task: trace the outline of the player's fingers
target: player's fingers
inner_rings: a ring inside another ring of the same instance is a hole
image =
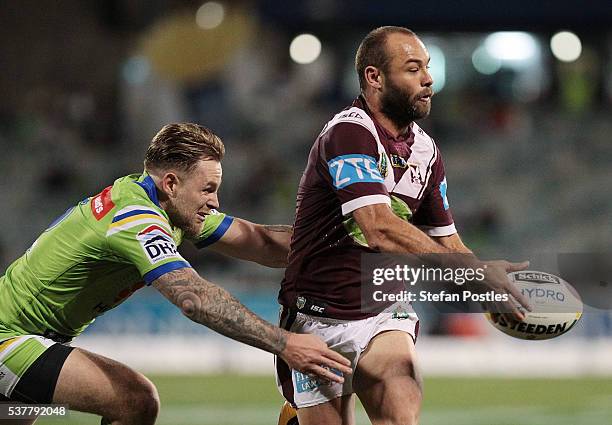
[[[518,305],[509,297],[509,301],[502,302],[498,305],[499,309],[498,313],[507,320],[514,321],[522,321],[525,317],[525,313],[523,309]]]
[[[532,308],[528,300],[514,284],[509,282],[509,284],[507,288],[506,289],[509,294],[524,308],[529,311],[532,311]]]
[[[504,315],[507,319],[511,319],[515,320],[522,321],[525,319],[525,314],[522,310],[517,307],[513,305],[509,305],[510,311],[507,311]]]
[[[316,365],[312,365],[306,372],[311,375],[314,375],[321,379],[328,381],[339,383],[344,383],[344,377],[336,374],[324,367]]]
[[[506,262],[506,271],[509,272],[519,271],[527,269],[529,267],[530,263],[529,261],[524,261],[522,262],[514,263],[510,262]]]
[[[332,350],[328,349],[323,353],[322,354],[323,356],[336,362],[347,367],[348,368],[351,364],[350,360],[347,359],[347,358],[340,354]]]
[[[321,365],[337,370],[344,374],[351,374],[353,370],[349,367],[351,363],[345,358],[337,353],[333,353],[337,355],[333,359],[329,356],[323,357],[321,361]],[[335,359],[340,355],[342,363]]]

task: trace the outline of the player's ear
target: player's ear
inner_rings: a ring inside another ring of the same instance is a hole
[[[373,66],[367,66],[364,71],[365,78],[368,85],[372,87],[377,90],[380,90],[382,87],[382,78],[383,80],[382,74],[379,69]]]
[[[172,198],[176,196],[177,188],[179,180],[178,175],[173,172],[166,172],[161,179],[161,189],[167,196]]]

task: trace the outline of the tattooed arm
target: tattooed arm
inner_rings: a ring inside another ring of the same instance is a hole
[[[311,373],[336,382],[343,382],[340,378],[320,365],[337,369],[350,374],[349,361],[337,353],[328,349],[320,339],[313,335],[291,333],[270,324],[254,314],[224,289],[202,278],[192,268],[184,268],[164,274],[153,282],[153,286],[181,310],[183,314],[193,321],[204,325],[225,336],[279,356],[293,368],[306,373]]]
[[[212,250],[237,258],[251,261],[271,267],[286,267],[290,241],[293,230],[291,226],[285,225],[263,225],[252,223],[242,219],[235,218],[228,230],[219,241],[210,246]]]

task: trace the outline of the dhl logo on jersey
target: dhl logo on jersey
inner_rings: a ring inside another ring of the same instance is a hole
[[[158,225],[152,225],[137,234],[137,237],[149,261],[154,264],[158,262],[169,258],[180,257],[175,243],[170,233]]]

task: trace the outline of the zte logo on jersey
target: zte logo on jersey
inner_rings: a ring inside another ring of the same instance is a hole
[[[335,189],[341,189],[355,183],[382,183],[384,181],[378,169],[376,160],[372,156],[355,154],[353,155],[345,155],[336,157],[328,161],[329,170]]]
[[[153,225],[139,233],[137,237],[147,257],[152,264],[154,264],[165,259],[179,257],[175,242],[170,234],[159,226]]]
[[[448,210],[449,208],[449,204],[447,196],[447,185],[446,176],[439,185],[439,189],[443,202],[443,206],[444,210]]]

